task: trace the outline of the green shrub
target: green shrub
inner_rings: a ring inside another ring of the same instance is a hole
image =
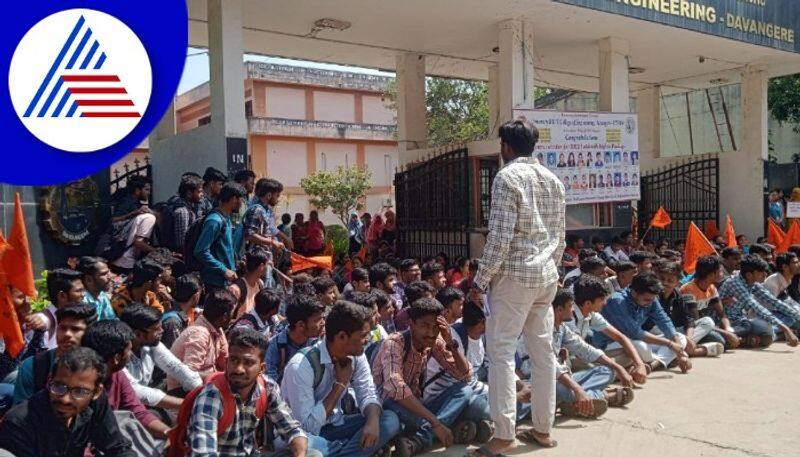
[[[32,312],[39,312],[51,304],[48,298],[48,294],[46,284],[46,280],[48,272],[47,270],[43,270],[40,274],[40,278],[35,280],[35,286],[37,293],[37,298],[30,301],[30,303]]]
[[[347,253],[349,248],[349,237],[348,230],[344,227],[340,225],[330,225],[326,227],[326,244],[330,241],[333,243],[334,255],[338,255],[343,253]]]

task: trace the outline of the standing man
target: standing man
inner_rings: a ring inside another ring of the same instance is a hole
[[[554,421],[556,362],[552,349],[554,314],[551,304],[557,290],[558,268],[565,246],[565,189],[560,180],[531,156],[539,135],[538,130],[526,121],[515,120],[500,127],[501,154],[506,164],[498,173],[493,184],[491,209],[487,242],[471,294],[477,304],[488,291],[486,331],[489,362],[489,393],[491,416],[496,426],[494,437],[482,448],[492,454],[503,453],[514,446],[516,418],[516,392],[514,370],[514,357],[518,336],[524,333],[532,365],[533,429],[517,436],[523,441],[533,441],[544,447],[553,447],[557,444],[549,435]]]
[[[272,276],[272,269],[274,254],[281,253],[286,249],[292,250],[293,246],[292,240],[276,227],[274,215],[274,208],[278,203],[284,186],[275,179],[261,178],[255,186],[256,199],[252,206],[248,208],[243,220],[243,235],[248,247],[261,246],[269,253],[268,263],[264,278],[266,287],[275,287],[275,282]]]
[[[192,252],[202,265],[200,273],[202,282],[207,286],[220,287],[226,287],[236,280],[234,255],[235,251],[233,243],[231,223],[230,218],[232,214],[239,210],[242,201],[245,197],[245,190],[239,184],[231,183],[224,186],[219,194],[219,204],[205,219],[197,242]]]

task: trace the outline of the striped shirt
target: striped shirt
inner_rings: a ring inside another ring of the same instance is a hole
[[[769,309],[775,310],[793,319],[800,319],[800,314],[792,308],[771,294],[763,285],[756,283],[748,285],[743,276],[733,276],[722,284],[719,291],[720,296],[723,300],[730,297],[736,298],[733,302],[725,307],[726,313],[732,325],[736,325],[746,320],[748,311],[752,312],[758,317],[774,325],[780,325],[784,324]]]
[[[423,399],[426,401],[437,396],[451,386],[460,381],[443,371],[441,365],[434,359],[429,359],[426,369],[426,384],[429,384],[424,388]],[[474,374],[481,367],[485,354],[485,350],[482,339],[474,340],[468,337],[467,338],[469,346],[467,353],[461,343],[460,337],[452,326],[450,328],[453,340],[459,342],[458,352],[469,361]],[[470,384],[473,388],[473,392],[481,392],[485,389],[485,385],[478,380],[473,378]],[[438,375],[441,371],[442,375]]]

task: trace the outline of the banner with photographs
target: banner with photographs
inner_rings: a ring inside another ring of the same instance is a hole
[[[525,118],[539,129],[539,139],[535,151],[537,159],[555,174],[565,184],[567,204],[579,204],[634,200],[640,199],[640,176],[637,123],[636,114],[599,113],[591,112],[562,112],[542,110],[515,110],[515,118]]]

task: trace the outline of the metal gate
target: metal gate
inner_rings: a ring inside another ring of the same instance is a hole
[[[408,170],[397,173],[394,180],[397,211],[397,253],[401,258],[414,257],[422,257],[443,252],[452,258],[469,256],[469,235],[467,231],[470,224],[470,182],[468,152],[465,147],[439,154],[423,163],[411,166]]]
[[[643,234],[648,228],[652,218],[660,206],[664,206],[670,215],[673,223],[665,229],[652,229],[648,238],[656,239],[664,237],[673,240],[684,239],[691,221],[702,229],[706,220],[713,220],[719,227],[719,158],[706,156],[700,159],[675,165],[668,168],[656,169],[641,178],[641,199],[638,206],[639,233]]]

